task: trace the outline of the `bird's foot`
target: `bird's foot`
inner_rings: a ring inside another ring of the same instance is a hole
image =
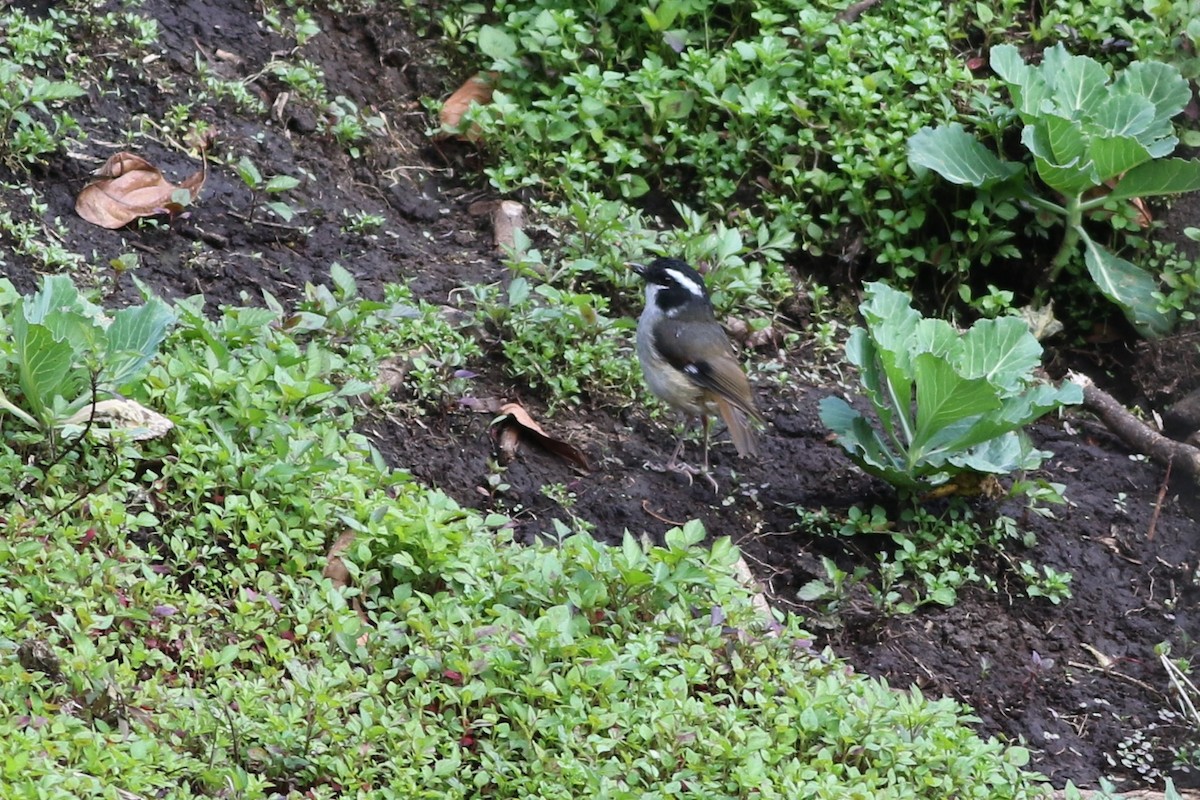
[[[704,476],[715,493],[719,491],[719,486],[712,474],[707,468],[701,468],[681,462],[672,461],[664,464],[645,462],[643,467],[656,472],[672,472],[684,475],[688,478],[689,486],[692,485],[696,476]]]

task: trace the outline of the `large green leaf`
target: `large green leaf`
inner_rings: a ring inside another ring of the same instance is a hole
[[[1051,411],[1063,405],[1077,404],[1082,401],[1082,393],[1078,386],[1069,382],[1064,382],[1059,388],[1048,384],[1038,384],[1017,395],[1004,398],[998,408],[988,413],[948,426],[931,437],[927,444],[926,457],[932,460],[949,459],[956,453],[978,446],[992,439],[1023,427]]]
[[[1159,288],[1153,277],[1146,271],[1108,251],[1094,242],[1081,230],[1081,238],[1085,243],[1085,262],[1091,276],[1102,293],[1121,308],[1127,318],[1143,336],[1154,338],[1168,334],[1176,322],[1173,314],[1160,311],[1154,295]]]
[[[1050,457],[1051,453],[1033,448],[1026,437],[1016,432],[1008,432],[1003,435],[992,438],[968,450],[954,454],[947,459],[950,464],[976,472],[999,474],[1005,474],[1024,469],[1036,469],[1044,458]]]
[[[1079,121],[1056,114],[1044,114],[1038,124],[1039,129],[1045,132],[1044,140],[1049,145],[1049,154],[1042,153],[1047,159],[1060,166],[1068,166],[1080,163],[1086,155],[1088,143]]]
[[[944,359],[929,353],[921,353],[913,359],[916,387],[917,409],[916,422],[909,460],[914,463],[924,457],[928,444],[939,431],[954,423],[999,408],[1001,403],[995,388],[982,378],[965,378]]]
[[[1017,110],[1022,119],[1027,122],[1041,113],[1043,102],[1051,96],[1051,89],[1040,73],[1026,64],[1015,46],[1006,44],[993,47],[989,52],[989,59],[992,69],[1008,84]]]
[[[107,349],[103,377],[114,388],[118,388],[138,375],[158,350],[168,328],[175,319],[169,307],[159,298],[151,298],[142,306],[124,309],[117,312],[107,330]]]
[[[848,361],[858,369],[860,381],[869,400],[875,408],[885,429],[891,430],[894,421],[885,386],[886,379],[879,361],[877,347],[865,329],[856,326],[851,329],[845,348]]]
[[[962,350],[961,333],[946,321],[936,318],[927,318],[921,320],[914,330],[914,334],[910,349],[914,354],[925,352],[944,358],[952,364],[960,357]]]
[[[1002,161],[972,135],[958,122],[936,128],[924,127],[907,140],[908,158],[910,164],[930,169],[953,183],[983,188],[1008,180],[1022,170],[1022,165]]]
[[[502,29],[491,25],[482,25],[478,32],[478,47],[484,54],[498,62],[505,62],[513,59],[517,51],[517,42]]]
[[[922,318],[919,312],[912,308],[910,296],[880,281],[864,283],[864,299],[859,308],[868,325],[871,337],[880,348],[906,357],[898,365],[908,370],[907,352],[918,324]]]
[[[1046,413],[1064,405],[1075,405],[1081,403],[1083,399],[1082,390],[1078,384],[1070,381],[1064,381],[1057,386],[1046,383],[1036,384],[1020,394],[1005,399],[999,409],[991,416],[999,424],[1009,429],[1021,427],[1041,417]]]
[[[14,342],[14,357],[18,370],[18,381],[23,395],[33,415],[44,425],[50,425],[49,412],[55,397],[62,394],[69,381],[74,351],[70,343],[56,338],[46,325],[30,323],[26,318],[22,304],[18,304],[14,318],[13,330]]]
[[[1200,190],[1200,161],[1179,159],[1163,159],[1143,164],[1129,171],[1108,196],[1113,199],[1175,194]]]
[[[882,367],[880,389],[883,395],[881,408],[890,408],[890,412],[896,415],[893,420],[899,423],[901,436],[907,441],[910,437],[913,425],[910,411],[913,388],[912,384],[911,345],[916,329],[922,318],[919,312],[912,308],[910,297],[882,282],[869,282],[864,285],[864,299],[859,308],[868,325],[869,335],[875,346],[877,359]]]
[[[1135,137],[1121,136],[1097,136],[1092,139],[1090,152],[1091,159],[1095,166],[1097,178],[1102,182],[1118,176],[1152,159],[1150,152]]]
[[[1187,81],[1173,65],[1151,61],[1135,61],[1123,70],[1114,83],[1113,89],[1115,93],[1140,95],[1151,101],[1156,109],[1156,115],[1159,120],[1169,120],[1182,112],[1191,98],[1191,91]]]
[[[1156,118],[1156,110],[1154,104],[1147,97],[1131,94],[1113,94],[1100,103],[1090,116],[1091,121],[1101,128],[1105,135],[1136,137],[1148,130]]]
[[[48,314],[65,309],[78,309],[80,305],[80,297],[72,280],[67,275],[53,275],[45,278],[40,289],[32,295],[26,298],[22,304],[21,312],[26,320],[32,323],[43,323]]]
[[[966,378],[982,378],[997,388],[1010,392],[1019,391],[1027,381],[1030,374],[1040,363],[1043,349],[1022,320],[1014,317],[1005,317],[993,320],[979,320],[962,337],[963,348],[961,361],[956,366]]]
[[[920,488],[920,484],[891,451],[865,417],[840,397],[831,396],[822,399],[819,405],[819,416],[822,422],[837,435],[838,443],[856,464],[869,473],[877,476],[902,489],[914,491]]]
[[[1049,126],[1044,119],[1039,119],[1022,130],[1022,142],[1035,157],[1035,167],[1039,176],[1048,186],[1069,197],[1077,196],[1085,190],[1099,184],[1092,162],[1080,156],[1067,163],[1058,162],[1052,146]],[[1062,127],[1056,123],[1056,131],[1061,131]]]
[[[1042,65],[1037,69],[1052,89],[1052,100],[1058,108],[1076,119],[1091,112],[1108,91],[1108,75],[1099,63],[1090,57],[1070,55],[1061,42],[1044,51]]]

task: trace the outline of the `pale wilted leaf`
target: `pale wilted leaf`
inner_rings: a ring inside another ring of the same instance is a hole
[[[82,190],[76,200],[76,211],[85,220],[104,228],[117,229],[136,219],[168,213],[179,213],[183,208],[174,193],[183,189],[189,202],[194,202],[202,190],[207,174],[206,161],[202,168],[178,184],[169,182],[156,167],[142,157],[124,151],[113,155],[96,173],[97,177]]]
[[[350,571],[342,557],[354,542],[356,538],[356,532],[351,529],[346,529],[331,546],[327,554],[327,562],[322,573],[323,577],[328,578],[333,586],[338,589],[344,589],[351,585],[352,577]],[[364,632],[357,637],[356,642],[359,646],[365,646],[369,639],[369,634],[365,629],[369,627],[369,619],[361,605],[359,597],[353,597],[351,603],[364,627]]]
[[[524,206],[517,201],[503,200],[496,205],[492,212],[494,244],[502,251],[511,253],[517,251],[517,239],[522,230],[524,223]]]
[[[60,423],[66,432],[82,432],[91,419],[90,434],[104,440],[110,439],[119,433],[125,437],[136,441],[159,438],[165,435],[173,428],[173,423],[167,418],[133,400],[122,398],[111,398],[87,405]]]
[[[1029,305],[1019,308],[1019,316],[1026,324],[1033,335],[1038,341],[1042,341],[1064,330],[1064,324],[1056,318],[1053,309],[1053,302],[1040,307]]]

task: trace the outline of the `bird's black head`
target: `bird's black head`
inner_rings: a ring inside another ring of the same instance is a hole
[[[694,269],[682,260],[673,258],[659,258],[647,265],[634,264],[633,268],[646,281],[648,290],[647,299],[668,314],[685,307],[697,305],[697,300],[705,309],[710,305],[709,296],[702,276]]]

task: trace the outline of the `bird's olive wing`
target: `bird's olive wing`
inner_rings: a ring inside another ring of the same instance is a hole
[[[667,362],[684,373],[699,386],[722,397],[755,419],[760,419],[749,383],[737,360],[727,337],[719,325],[714,322],[702,323],[686,320],[665,319],[659,324],[655,344],[660,353]]]

